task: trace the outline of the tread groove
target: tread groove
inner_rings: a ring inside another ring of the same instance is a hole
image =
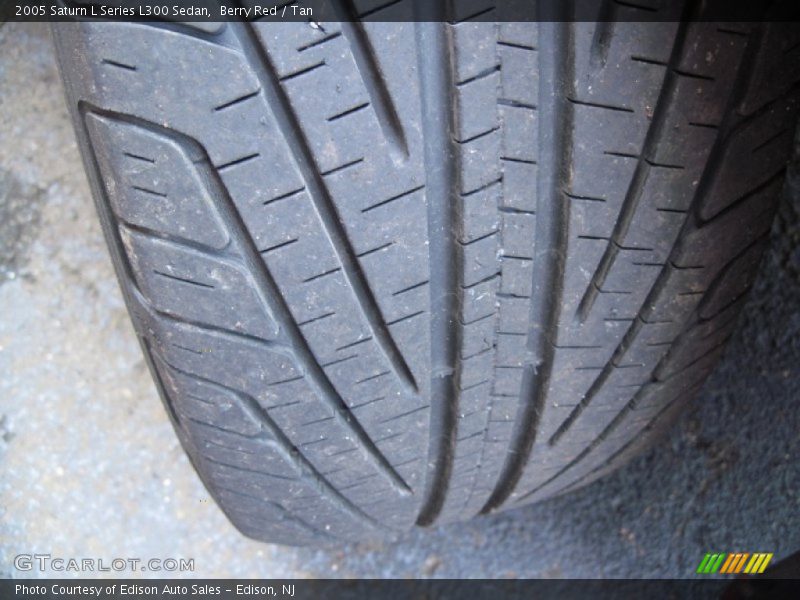
[[[425,188],[423,184],[422,186],[417,186],[411,189],[374,204],[371,205],[361,210],[362,213],[366,213],[400,199],[413,194]]]
[[[615,349],[607,366],[598,376],[586,392],[585,396],[559,428],[554,435],[556,441],[577,419],[591,402],[610,375],[613,369],[613,364],[622,358],[642,327],[648,307],[656,302],[670,273],[670,269],[676,268],[674,262],[677,257],[678,247],[673,247],[668,263],[658,265],[659,273],[645,300],[641,306],[636,316]],[[734,112],[728,110],[718,133],[699,183],[695,190],[695,200],[692,204],[698,213],[696,200],[702,197],[712,182],[721,160],[732,137],[731,132],[736,130],[741,124],[734,119]],[[758,28],[755,36],[751,36],[740,64],[739,73],[729,100],[729,109],[736,106],[745,93],[754,69],[757,40],[762,35],[762,29]],[[690,212],[685,221],[679,236],[685,232],[700,228],[704,225],[696,212]]]
[[[655,153],[667,122],[667,117],[677,83],[676,68],[681,61],[689,25],[685,22],[681,22],[674,40],[667,68],[653,113],[653,117],[645,137],[641,153],[624,198],[611,238],[614,243],[609,243],[581,299],[576,312],[576,320],[581,323],[585,322],[598,296],[597,291],[602,288],[618,254],[619,247],[624,241],[638,208],[651,165],[648,161]],[[692,3],[687,1],[684,16],[688,16],[688,11]]]
[[[215,289],[215,286],[186,278],[167,273],[154,269],[151,271],[155,274],[167,279],[175,281],[202,288],[211,289]]]
[[[136,66],[127,64],[109,59],[103,59],[101,62],[106,65],[128,71],[135,72],[138,70]]]
[[[421,92],[426,196],[428,210],[429,254],[431,266],[436,265],[441,271],[429,279],[431,364],[430,399],[431,411],[429,451],[424,496],[417,520],[419,526],[433,524],[443,507],[453,466],[453,453],[456,433],[457,395],[457,360],[461,329],[451,317],[459,312],[458,288],[460,284],[461,260],[457,247],[456,231],[459,181],[454,136],[455,127],[452,106],[452,91],[455,85],[451,67],[453,52],[452,39],[445,23],[449,7],[426,0],[414,0],[415,31]]]
[[[336,489],[301,453],[296,451],[295,447],[278,426],[274,422],[265,409],[253,398],[247,394],[224,385],[178,368],[159,357],[160,361],[174,371],[186,377],[199,381],[212,388],[218,389],[237,399],[243,411],[253,423],[257,424],[271,436],[285,461],[293,465],[302,476],[312,482],[329,500],[334,501],[340,510],[358,520],[362,520],[377,529],[383,529],[382,525],[355,505]]]
[[[239,97],[220,105],[217,106],[213,109],[216,111],[221,111],[232,107],[253,98],[258,96],[261,92],[260,88],[252,92]]]
[[[405,133],[397,110],[380,67],[379,62],[363,22],[360,21],[353,0],[331,0],[334,11],[339,17],[343,35],[350,46],[354,60],[370,99],[372,107],[384,136],[395,158],[403,161],[407,159],[409,154]]]
[[[273,543],[304,544],[366,538],[488,514],[570,491],[618,467],[663,431],[714,367],[734,329],[768,241],[800,91],[792,60],[800,47],[792,30],[767,23],[706,24],[710,8],[701,0],[658,6],[651,0],[595,0],[595,24],[575,24],[574,2],[539,0],[536,21],[510,24],[499,0],[460,3],[454,0],[330,0],[320,20],[272,28],[265,20],[227,23],[210,32],[185,23],[122,24],[113,32],[96,23],[53,29],[72,117],[113,263],[147,364],[177,435],[221,508],[244,534]],[[416,23],[363,22],[364,16],[393,22],[413,11]]]
[[[611,0],[603,0],[597,16],[597,20],[590,50],[590,65],[596,71],[603,69],[606,64],[615,28],[614,18],[615,8],[615,3]]]
[[[571,129],[574,117],[574,103],[570,101],[573,84],[573,26],[570,20],[569,8],[557,0],[548,4],[542,3],[538,6],[540,20],[539,31],[540,46],[549,48],[548,52],[539,52],[540,106],[539,140],[550,139],[552,150],[548,156],[540,158],[540,169],[537,194],[536,251],[533,267],[533,290],[540,284],[546,292],[533,295],[529,308],[529,323],[542,323],[541,331],[531,331],[526,341],[526,348],[535,358],[524,367],[516,417],[506,457],[493,491],[481,510],[484,515],[497,509],[513,494],[528,461],[535,441],[538,420],[543,412],[553,365],[555,333],[560,311],[559,299],[563,285],[569,204],[562,191],[567,178],[572,152]]]
[[[189,154],[203,157],[195,163],[196,168],[204,168],[207,184],[212,186],[219,200],[216,204],[217,211],[232,241],[238,249],[242,260],[252,275],[254,285],[265,311],[273,318],[283,324],[282,330],[317,397],[333,410],[339,424],[350,432],[353,438],[358,441],[364,455],[400,495],[409,495],[411,491],[407,484],[377,447],[351,412],[313,355],[278,288],[267,266],[261,257],[253,241],[246,233],[246,227],[202,146],[184,134],[130,115],[110,112],[83,102],[81,109],[84,115],[91,113],[131,124],[165,137],[180,145],[193,148]]]
[[[245,54],[251,61],[265,91],[284,137],[289,145],[295,161],[305,180],[305,185],[321,219],[342,265],[343,272],[351,286],[378,346],[390,364],[401,383],[413,394],[418,393],[418,387],[411,370],[394,341],[367,280],[366,274],[362,270],[343,225],[341,218],[314,160],[313,155],[287,95],[283,88],[268,54],[250,24],[230,24]]]

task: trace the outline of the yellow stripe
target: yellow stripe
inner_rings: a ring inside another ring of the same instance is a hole
[[[748,574],[754,572],[754,567],[760,558],[761,554],[755,552],[743,572]]]
[[[749,553],[744,553],[741,558],[741,559],[738,563],[736,568],[735,573],[740,573],[745,563],[745,562],[750,555]]]
[[[767,567],[773,556],[773,553],[768,553],[770,554],[767,554],[764,560],[759,567],[759,569],[758,573],[763,573],[764,571]]]
[[[766,555],[765,553],[758,553],[753,556],[757,558],[757,559],[755,563],[752,567],[750,573],[754,574],[758,573],[758,570]]]
[[[729,553],[727,558],[724,563],[719,572],[724,574],[728,572],[728,569],[732,562],[735,557],[735,555]]]
[[[757,573],[763,573],[763,572],[770,560],[773,554],[763,553],[759,554],[759,560],[757,564],[753,567],[752,573],[756,574]]]

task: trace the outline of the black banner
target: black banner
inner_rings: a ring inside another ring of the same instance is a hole
[[[560,600],[643,599],[676,599],[767,600],[800,597],[800,581],[791,579],[745,578],[734,580],[716,578],[704,580],[365,580],[228,580],[142,579],[137,580],[85,579],[0,580],[0,597],[4,600],[85,600],[164,600],[190,598],[201,600],[340,600],[490,600],[556,598]]]
[[[328,599],[363,600],[489,600],[555,598],[560,600],[583,599],[673,598],[678,599],[703,598],[744,598],[749,596],[724,594],[729,581],[722,579],[695,580],[386,580],[103,580],[8,580],[0,581],[0,599],[59,600],[95,599],[100,600],[164,600],[183,598],[226,600],[324,600]]]
[[[545,3],[534,0],[0,0],[0,21],[46,22],[99,20],[110,21],[177,21],[203,24],[230,21],[298,22],[322,23],[357,20],[393,22],[424,21],[431,12],[424,10],[424,5],[433,2],[446,2],[447,20],[451,22],[516,22],[543,20],[539,5]],[[652,22],[681,20],[683,2],[671,0],[563,0],[568,3],[567,18],[577,22],[609,21]],[[789,0],[774,2],[758,0],[688,0],[696,5],[690,20],[723,22],[800,21],[800,2]]]

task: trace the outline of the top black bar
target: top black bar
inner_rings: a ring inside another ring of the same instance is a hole
[[[546,20],[537,11],[537,0],[0,0],[0,21],[47,22],[70,21],[167,21],[191,23],[195,26],[228,21],[299,22],[324,27],[324,22],[340,22],[351,18],[366,21],[395,22],[410,22],[426,20],[425,16],[438,11],[420,10],[429,2],[443,2],[446,6],[447,21],[452,23],[483,22],[528,22]],[[681,20],[683,0],[564,0],[569,6],[569,20],[576,22],[614,21],[619,22],[660,22]],[[685,0],[695,5],[692,20],[742,24],[761,21],[800,22],[800,3],[796,0]]]

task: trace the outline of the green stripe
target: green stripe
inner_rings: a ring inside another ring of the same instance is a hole
[[[712,573],[712,569],[715,563],[720,555],[717,553],[713,553],[710,558],[708,563],[705,568],[704,573],[708,574]]]
[[[713,566],[719,555],[717,553],[713,553],[715,554],[712,554],[704,570],[704,573],[707,574],[711,573],[711,569]]]
[[[705,568],[711,557],[711,553],[706,553],[704,557],[698,567],[696,573],[704,573]]]
[[[710,571],[710,573],[717,573],[717,572],[723,563],[724,559],[727,557],[727,553],[721,553],[723,554],[719,554],[719,556],[717,560],[714,564]]]

